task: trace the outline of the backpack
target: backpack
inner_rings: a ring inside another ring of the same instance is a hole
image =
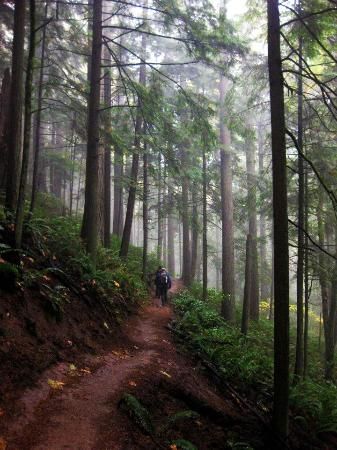
[[[162,286],[163,287],[168,285],[168,275],[166,271],[162,271],[159,276],[159,282],[160,286]]]

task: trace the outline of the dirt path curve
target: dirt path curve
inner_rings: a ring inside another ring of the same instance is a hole
[[[172,311],[169,307],[159,308],[153,300],[151,305],[145,307],[139,313],[128,320],[124,327],[124,339],[114,348],[110,352],[88,361],[85,368],[79,368],[69,371],[69,365],[62,364],[43,375],[37,387],[25,394],[21,400],[24,412],[9,429],[6,438],[8,450],[94,450],[115,449],[121,450],[143,448],[153,448],[145,436],[143,443],[126,415],[118,407],[118,402],[125,391],[139,395],[150,392],[153,386],[163,386],[166,382],[165,394],[181,384],[184,388],[184,392],[191,392],[191,398],[197,398],[200,409],[207,404],[219,419],[226,417],[227,412],[232,419],[234,411],[229,411],[229,405],[208,383],[207,379],[200,375],[192,363],[177,351],[167,326],[172,316]],[[62,389],[54,389],[48,385],[48,379],[65,382]],[[166,400],[173,410],[180,401],[179,394],[172,404],[172,398]],[[155,403],[159,389],[149,394]],[[218,423],[216,432],[223,433]]]

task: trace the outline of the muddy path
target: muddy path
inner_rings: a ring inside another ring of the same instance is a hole
[[[168,448],[175,439],[186,439],[201,449],[227,448],[224,443],[237,433],[242,439],[242,422],[254,427],[249,418],[243,418],[242,412],[231,397],[220,394],[195,362],[177,348],[167,326],[172,318],[172,310],[168,307],[159,308],[154,299],[124,324],[122,339],[110,351],[96,357],[90,357],[80,368],[63,363],[44,373],[35,388],[26,392],[20,400],[20,413],[13,422],[8,424],[4,437],[8,450],[96,450],[113,449],[124,450]],[[172,429],[165,427],[165,436],[160,436],[160,443],[156,442],[139,428],[118,405],[124,392],[133,394],[148,408],[157,429],[163,429],[164,422],[178,412],[192,410],[196,413],[197,417],[176,425]]]

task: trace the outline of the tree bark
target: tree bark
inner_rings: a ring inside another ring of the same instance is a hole
[[[0,190],[4,189],[6,185],[6,177],[8,157],[7,138],[8,129],[9,121],[10,101],[11,79],[10,69],[8,68],[4,71],[4,75],[2,80],[0,100]]]
[[[230,321],[234,321],[235,297],[234,262],[234,246],[233,223],[233,208],[232,185],[232,159],[230,149],[230,133],[224,121],[225,117],[224,104],[227,81],[221,75],[219,89],[220,97],[219,120],[220,124],[219,128],[220,140],[220,154],[221,162],[220,166],[221,174],[221,189],[222,247],[222,292],[223,298],[221,312],[225,320]]]
[[[15,0],[13,38],[12,63],[12,76],[10,96],[9,125],[7,146],[8,150],[8,163],[5,204],[6,209],[11,215],[15,212],[17,204],[21,164],[21,132],[22,118],[23,96],[24,57],[25,16],[26,6],[26,0]]]
[[[203,286],[202,293],[203,291],[202,297],[205,302],[207,300],[208,278],[208,258],[207,235],[207,165],[206,150],[207,149],[203,148],[202,159],[202,169],[203,191],[202,197],[203,211],[203,217],[202,246],[202,288]]]
[[[294,381],[296,381],[303,376],[304,363],[303,342],[304,337],[303,330],[304,325],[303,306],[303,297],[304,267],[304,200],[304,162],[299,153],[298,158],[298,237],[297,278],[297,318],[296,341],[296,353],[294,373],[295,376]],[[303,96],[302,73],[302,36],[299,39],[299,54],[298,69],[299,73],[298,78],[298,121],[297,140],[299,149],[303,154]]]
[[[162,176],[161,159],[161,155],[159,152],[158,157],[158,162],[157,160],[158,166],[157,168],[158,172],[158,177],[157,181],[158,185],[157,200],[157,215],[158,219],[157,224],[157,259],[159,262],[162,258],[163,242],[163,234],[162,201]]]
[[[191,280],[194,281],[196,276],[197,267],[199,256],[198,248],[199,234],[199,224],[198,207],[197,190],[197,186],[194,182],[192,189],[192,223],[191,256]]]
[[[258,265],[257,238],[257,218],[256,195],[257,184],[255,166],[255,150],[254,143],[250,142],[247,142],[246,155],[247,181],[248,192],[247,193],[248,218],[249,224],[249,233],[251,241],[250,244],[250,255],[252,260],[250,265],[251,269],[251,273],[249,278],[250,282],[250,303],[250,319],[258,321],[259,317],[259,288]]]
[[[268,59],[270,94],[271,119],[272,157],[273,189],[274,266],[275,267],[274,280],[275,303],[274,308],[274,396],[273,425],[274,431],[281,441],[285,440],[288,434],[289,377],[289,262],[288,239],[287,190],[286,157],[285,126],[283,81],[280,45],[280,24],[278,0],[269,0],[267,4],[268,20]]]
[[[170,189],[169,191],[169,201],[168,224],[168,234],[167,232],[168,238],[168,269],[170,273],[174,276],[176,270],[175,267],[175,248],[174,244],[175,244],[174,240],[175,232],[175,220],[173,215],[174,201],[173,195]]]
[[[242,312],[241,333],[246,335],[248,331],[249,320],[250,310],[250,304],[252,295],[251,286],[252,271],[253,257],[253,241],[252,236],[248,233],[246,241],[246,252],[245,275],[245,284],[244,289],[243,308]]]
[[[32,86],[34,66],[35,48],[35,0],[30,0],[30,27],[29,50],[26,73],[25,92],[24,126],[23,140],[22,163],[18,199],[16,212],[15,229],[15,244],[16,248],[21,248],[22,244],[22,239],[24,218],[24,214],[27,180],[29,159],[32,116]]]
[[[30,208],[30,213],[33,213],[35,208],[36,202],[36,198],[39,185],[40,161],[41,137],[41,114],[42,106],[43,88],[44,66],[46,43],[46,29],[47,25],[45,24],[42,30],[41,47],[40,68],[38,85],[37,104],[36,121],[34,131],[35,134],[34,139],[35,145],[33,157],[33,169],[32,188]],[[48,12],[48,3],[46,0],[45,7],[44,16],[44,20],[48,19],[47,18]]]
[[[103,243],[105,248],[110,248],[111,219],[111,142],[111,108],[110,110],[111,102],[111,75],[109,70],[107,70],[104,75],[104,102],[105,108],[109,108],[105,112],[105,132],[104,155],[104,222]],[[105,58],[108,62],[112,59],[108,50],[105,54]]]
[[[149,230],[149,213],[148,209],[149,205],[149,196],[148,173],[148,155],[147,146],[145,142],[144,146],[143,157],[143,248],[142,265],[142,269],[143,279],[145,280],[147,275],[148,269],[148,252]],[[144,125],[144,135],[146,131],[146,127]]]
[[[269,277],[268,276],[268,270],[266,245],[267,241],[266,230],[266,223],[265,204],[261,202],[260,210],[259,231],[260,243],[259,247],[260,259],[260,299],[266,301],[270,296],[270,287],[267,281]],[[260,178],[262,178],[264,174],[264,156],[263,135],[262,126],[263,125],[259,124],[258,129],[258,147],[259,169]]]
[[[189,211],[189,181],[187,171],[189,164],[187,152],[185,148],[183,148],[181,158],[183,170],[182,179],[182,210],[181,214],[182,218],[182,233],[183,237],[182,250],[182,278],[186,286],[189,286],[191,283],[191,259],[190,236]]]
[[[139,163],[139,155],[141,148],[141,137],[143,125],[142,110],[141,112],[142,105],[142,101],[140,97],[138,99],[138,105],[136,118],[134,148],[130,178],[130,183],[128,200],[125,220],[120,251],[120,257],[125,258],[127,257],[129,248],[133,218],[136,196],[138,175]],[[144,86],[146,85],[146,65],[141,63],[139,75],[139,83]],[[146,48],[146,37],[144,33],[142,36],[142,49]]]
[[[90,89],[88,109],[88,136],[86,166],[85,201],[81,237],[85,242],[87,251],[90,255],[94,265],[96,263],[96,259],[98,239],[98,213],[99,201],[98,196],[99,182],[98,178],[99,174],[99,117],[100,95],[100,78],[101,70],[100,70],[102,46],[102,28],[101,24],[102,18],[102,0],[96,0],[93,5],[93,31],[91,61],[91,72]]]

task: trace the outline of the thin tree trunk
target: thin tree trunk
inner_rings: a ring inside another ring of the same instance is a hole
[[[148,209],[149,197],[148,172],[148,154],[146,141],[144,145],[143,156],[143,246],[142,269],[143,279],[145,280],[147,275],[148,269],[148,252],[149,230],[149,213]],[[144,126],[144,135],[146,131],[146,126]]]
[[[157,230],[157,258],[159,262],[162,258],[162,254],[163,236],[162,211],[162,180],[161,159],[161,155],[159,152],[158,157],[158,182],[157,205],[157,215],[158,219]]]
[[[191,283],[191,260],[190,237],[189,214],[189,181],[187,173],[187,169],[189,165],[188,160],[187,152],[184,147],[182,150],[182,166],[184,169],[182,181],[182,231],[183,237],[182,260],[182,277],[185,284],[188,287]]]
[[[17,204],[19,184],[21,168],[21,135],[23,96],[24,57],[25,16],[26,4],[26,0],[15,0],[13,38],[12,63],[12,76],[10,96],[9,125],[7,146],[8,150],[8,163],[5,206],[7,211],[11,214],[15,212]]]
[[[104,100],[105,108],[109,108],[105,112],[105,132],[104,155],[104,222],[103,243],[105,248],[110,248],[111,219],[111,146],[110,142],[111,138],[111,84],[112,81],[110,72],[109,70],[104,73]],[[105,53],[105,57],[109,62],[111,59],[110,54],[107,50]]]
[[[260,239],[259,247],[260,253],[260,298],[265,301],[270,297],[270,288],[267,281],[267,277],[268,271],[267,267],[266,244],[267,240],[266,231],[266,222],[265,205],[262,203],[260,207],[259,233]],[[263,125],[259,124],[258,129],[258,147],[259,169],[260,178],[262,178],[264,174],[264,159],[263,136],[263,131],[262,126]]]
[[[141,113],[142,103],[140,96],[138,99],[138,105],[136,118],[134,148],[130,178],[130,183],[128,200],[125,220],[120,251],[120,257],[125,258],[127,257],[129,248],[133,218],[136,196],[138,175],[139,163],[139,155],[141,148],[141,137],[143,121]],[[141,63],[139,75],[139,83],[144,86],[146,85],[146,65]],[[142,49],[146,48],[146,37],[144,33],[142,36]]]
[[[278,0],[269,0],[267,4],[268,18],[268,58],[270,93],[272,153],[273,195],[274,261],[275,272],[274,277],[275,294],[274,321],[274,394],[273,427],[276,434],[281,440],[285,440],[288,434],[289,377],[289,262],[288,239],[287,190],[286,156],[284,101],[282,67],[280,45],[280,24]]]
[[[248,331],[249,320],[250,310],[250,304],[252,295],[251,286],[252,270],[253,256],[252,252],[253,248],[253,241],[252,236],[248,233],[246,241],[246,252],[245,275],[244,295],[243,300],[242,318],[241,327],[241,333],[246,335]]]
[[[170,273],[174,276],[175,272],[176,272],[175,265],[175,248],[174,244],[175,244],[174,240],[175,232],[175,220],[173,216],[173,212],[174,202],[172,191],[170,189],[168,196],[169,194],[169,201],[168,224],[168,228],[167,232],[168,240],[168,269]]]
[[[47,24],[45,24],[42,30],[41,51],[40,64],[40,68],[38,86],[37,102],[36,123],[34,131],[35,133],[34,139],[35,143],[35,147],[33,157],[33,167],[32,188],[30,208],[30,213],[34,213],[39,182],[40,162],[41,136],[41,116],[42,108],[43,88],[44,66],[46,43],[46,30]],[[46,21],[48,13],[48,2],[46,1],[45,5],[44,16],[44,20]]]
[[[195,280],[196,274],[199,255],[198,252],[199,228],[198,206],[197,191],[196,192],[197,187],[196,184],[193,184],[192,191],[192,236],[191,245],[192,243],[191,250],[191,281]]]
[[[220,125],[219,129],[221,150],[220,149],[221,167],[221,197],[222,219],[222,292],[223,298],[221,312],[225,320],[230,321],[234,321],[235,297],[234,262],[234,246],[233,223],[233,209],[232,186],[232,159],[230,151],[230,133],[224,122],[225,115],[224,106],[226,87],[226,79],[221,75],[219,91],[220,95],[220,106],[219,117]]]
[[[88,110],[88,135],[86,167],[85,201],[81,237],[85,241],[87,252],[89,253],[94,264],[96,263],[96,258],[98,239],[98,213],[99,201],[98,197],[99,181],[99,116],[100,92],[100,71],[102,44],[102,28],[101,24],[102,18],[102,0],[96,0],[93,5],[93,31],[91,61],[91,71],[90,90]]]
[[[6,184],[6,179],[8,156],[8,152],[7,143],[8,139],[7,137],[9,125],[10,98],[11,84],[11,78],[10,69],[8,68],[4,70],[4,75],[2,80],[0,100],[0,152],[0,190],[4,189]]]
[[[297,269],[297,322],[296,345],[296,355],[294,373],[295,376],[294,381],[303,376],[304,363],[303,342],[304,337],[303,330],[303,293],[304,271],[304,234],[303,232],[304,226],[304,164],[303,159],[299,153],[298,158],[298,246]],[[302,39],[300,36],[299,43],[299,64],[298,69],[299,73],[298,78],[298,131],[297,136],[298,146],[302,154],[303,150],[303,96],[302,73]]]
[[[35,46],[35,0],[30,0],[30,27],[29,50],[26,73],[25,92],[24,128],[23,140],[22,163],[20,182],[16,213],[15,228],[15,244],[16,248],[21,248],[22,242],[26,190],[30,148],[31,127],[32,119],[32,86],[34,66]]]
[[[303,378],[305,379],[307,374],[308,362],[308,342],[309,320],[309,254],[308,247],[309,243],[308,236],[309,235],[305,234],[304,246],[305,250],[304,273],[304,297],[305,303],[304,308],[305,312],[304,319],[304,359]],[[308,172],[305,166],[305,179],[304,183],[305,193],[305,213],[304,211],[305,219],[305,223],[304,228],[307,234],[309,232],[309,227],[308,194]]]
[[[202,196],[203,210],[203,220],[202,243],[202,265],[203,269],[202,276],[203,295],[202,296],[204,301],[208,300],[207,299],[208,277],[208,259],[207,236],[207,165],[206,150],[207,149],[203,148],[202,161],[202,166],[203,192]]]
[[[249,226],[249,233],[251,241],[250,246],[250,254],[252,261],[250,265],[251,271],[249,279],[251,284],[249,289],[250,291],[250,319],[258,321],[259,317],[259,297],[258,264],[257,241],[257,218],[256,195],[257,186],[256,185],[255,158],[255,150],[254,143],[251,142],[247,143],[246,156],[247,178],[247,185],[248,189],[247,196],[248,216]]]

